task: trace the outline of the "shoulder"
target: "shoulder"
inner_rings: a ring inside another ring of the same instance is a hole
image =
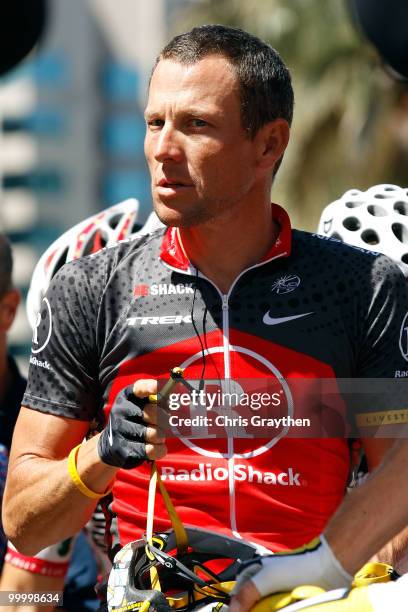
[[[329,268],[337,276],[351,276],[357,280],[365,278],[373,284],[382,281],[386,278],[397,280],[405,279],[399,267],[392,259],[378,252],[350,245],[339,240],[315,233],[293,230],[292,252],[294,256],[305,258],[311,265],[315,265],[317,271],[323,272]]]
[[[109,279],[118,270],[140,260],[146,261],[158,255],[164,232],[164,228],[159,228],[151,233],[123,240],[112,246],[106,247],[94,254],[88,255],[64,264],[55,276],[50,284],[61,289],[74,288],[81,293],[86,292],[87,286],[91,286],[93,291],[102,293]]]

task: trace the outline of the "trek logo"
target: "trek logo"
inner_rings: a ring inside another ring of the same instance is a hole
[[[45,360],[44,361],[40,360],[33,356],[30,356],[30,364],[31,364],[35,366],[43,368],[48,370],[52,370],[52,368],[49,363]]]
[[[252,466],[244,464],[237,464],[233,466],[233,477],[236,482],[247,482],[259,484],[302,487],[300,480],[301,476],[299,472],[295,472],[293,468],[289,467],[287,471],[283,471],[278,473],[272,472],[264,472],[259,470],[255,470]],[[161,476],[162,480],[177,481],[227,481],[229,478],[229,470],[225,467],[215,467],[208,463],[199,463],[197,468],[190,470],[165,466],[161,466]]]
[[[160,325],[171,325],[175,324],[181,325],[185,324],[192,323],[191,315],[168,315],[166,316],[153,316],[135,317],[131,317],[127,318],[127,325],[132,327],[133,326]]]
[[[276,325],[284,323],[298,319],[307,316],[314,314],[314,312],[305,313],[297,315],[290,316],[284,317],[271,317],[268,311],[264,316],[263,319],[263,323],[266,325]]]
[[[136,285],[134,288],[134,296],[136,299],[142,297],[153,295],[175,295],[194,294],[194,290],[191,284],[184,284],[180,283],[175,285],[173,284],[154,284],[150,285],[144,284]]]

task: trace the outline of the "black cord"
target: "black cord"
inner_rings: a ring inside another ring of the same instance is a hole
[[[194,318],[194,309],[196,298],[197,287],[198,281],[198,276],[199,272],[197,267],[196,269],[195,280],[195,284],[193,298],[191,313],[192,324],[197,337],[200,343],[201,350],[202,354],[202,362],[203,364],[202,369],[199,386],[199,391],[202,391],[204,388],[204,380],[206,365],[206,357],[204,345],[202,341],[201,337],[198,331]],[[205,323],[207,311],[207,305],[205,308],[203,322],[203,332],[205,335]]]

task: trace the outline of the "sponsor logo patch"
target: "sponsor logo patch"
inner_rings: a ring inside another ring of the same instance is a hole
[[[136,298],[145,297],[150,295],[154,296],[159,295],[178,295],[193,294],[194,290],[191,284],[185,284],[181,283],[177,284],[161,284],[151,284],[153,285],[141,284],[134,286],[134,297]]]
[[[127,326],[163,325],[173,325],[171,324],[182,325],[187,323],[192,323],[191,315],[168,315],[166,316],[154,316],[132,317],[127,318]]]
[[[408,361],[408,311],[404,318],[401,326],[399,342],[399,347],[402,355],[405,360]]]
[[[290,467],[285,471],[277,473],[258,470],[249,465],[236,463],[233,467],[233,477],[235,481],[271,485],[292,486],[301,487],[301,474]],[[229,478],[229,470],[225,467],[216,467],[208,463],[199,463],[198,467],[191,470],[178,468],[171,466],[161,466],[161,477],[163,481],[167,480],[172,481],[227,481]]]
[[[30,358],[30,364],[42,368],[52,371],[52,368],[49,363],[45,360],[40,360],[35,357],[31,355]]]
[[[271,290],[279,295],[288,293],[293,291],[299,287],[301,280],[298,275],[288,275],[278,278],[272,285]]]
[[[284,317],[271,317],[269,313],[270,312],[266,312],[263,318],[263,323],[266,325],[275,325],[284,323],[313,314],[315,314],[312,312],[296,315]]]
[[[50,304],[47,298],[43,298],[42,305],[40,310],[37,315],[36,326],[33,334],[32,347],[32,353],[36,354],[40,352],[48,345],[52,331],[52,317]]]

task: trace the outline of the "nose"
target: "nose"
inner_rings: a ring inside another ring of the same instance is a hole
[[[181,145],[180,136],[175,128],[169,123],[165,123],[159,133],[155,145],[154,152],[154,156],[157,161],[161,163],[171,160],[176,161],[180,161],[183,155]]]

